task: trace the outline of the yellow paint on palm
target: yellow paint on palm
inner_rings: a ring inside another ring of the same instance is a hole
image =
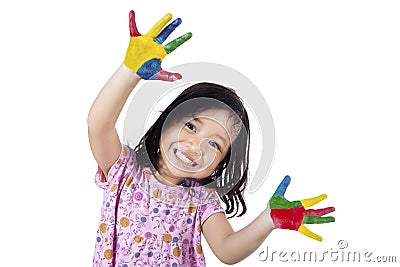
[[[323,194],[316,197],[310,198],[309,198],[301,200],[300,201],[304,207],[305,208],[307,208],[316,204],[327,198],[327,195],[325,194]]]
[[[124,61],[124,65],[137,74],[140,78],[148,80],[162,80],[171,82],[182,78],[180,74],[165,71],[161,68],[161,64],[166,55],[170,53],[191,38],[192,34],[188,33],[170,42],[164,46],[161,45],[175,29],[175,28],[181,24],[181,19],[179,18],[175,20],[167,26],[166,25],[172,18],[172,14],[168,13],[151,28],[146,34],[142,35],[136,27],[135,14],[132,9],[129,14],[129,18],[130,40]]]
[[[135,72],[140,68],[143,63],[149,60],[155,58],[159,58],[162,62],[162,60],[167,54],[163,46],[155,42],[154,42],[153,38],[147,35],[142,35],[144,36],[132,37],[130,40],[125,59],[124,64],[130,69]]]

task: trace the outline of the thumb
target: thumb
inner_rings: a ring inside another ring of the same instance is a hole
[[[154,79],[171,82],[182,79],[182,75],[178,73],[174,73],[166,71],[162,69],[161,69],[154,75],[156,76],[152,78]]]

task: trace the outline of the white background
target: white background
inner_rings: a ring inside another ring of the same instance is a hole
[[[316,207],[335,206],[336,223],[308,227],[324,237],[322,244],[293,231],[275,230],[255,252],[237,266],[268,266],[272,264],[287,266],[291,262],[282,263],[276,258],[261,262],[257,255],[268,247],[269,251],[315,251],[319,253],[335,251],[339,240],[346,240],[349,246],[345,251],[372,252],[376,255],[398,255],[399,220],[397,200],[400,159],[399,91],[400,87],[400,3],[396,1],[257,1],[139,1],[75,1],[14,1],[0,4],[0,61],[1,175],[0,266],[91,266],[102,193],[92,181],[97,167],[88,145],[86,120],[88,111],[97,93],[123,60],[129,39],[128,14],[130,8],[136,10],[138,29],[144,33],[167,12],[183,18],[183,23],[170,38],[176,37],[188,31],[193,32],[193,38],[163,61],[164,68],[185,63],[202,61],[222,64],[240,71],[256,84],[265,97],[274,118],[276,133],[276,154],[269,176],[261,188],[255,194],[247,194],[248,212],[243,218],[231,220],[233,227],[238,230],[246,225],[261,212],[280,180],[288,173],[293,179],[285,197],[292,200],[328,193],[328,198]],[[223,266],[204,243],[204,248],[209,266]],[[117,126],[122,136],[124,108]],[[327,260],[323,264],[335,266],[342,263]],[[306,262],[295,266],[307,266]]]

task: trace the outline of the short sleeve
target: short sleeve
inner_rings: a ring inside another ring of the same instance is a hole
[[[117,160],[111,167],[106,177],[100,167],[98,165],[98,169],[95,175],[95,182],[99,187],[103,189],[107,189],[111,185],[119,183],[120,178],[123,178],[128,175],[131,175],[135,168],[136,168],[135,153],[132,148],[126,145],[122,144],[122,148],[119,156]]]
[[[202,207],[203,213],[202,211],[201,221],[201,225],[212,215],[219,212],[223,212],[225,215],[225,211],[221,205],[221,204],[219,199],[215,199],[217,200],[210,202],[212,203],[204,204]]]

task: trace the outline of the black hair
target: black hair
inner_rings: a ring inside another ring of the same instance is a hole
[[[246,213],[247,209],[244,198],[244,191],[247,185],[248,177],[250,131],[248,115],[241,99],[233,89],[217,84],[206,82],[201,82],[188,87],[163,111],[156,121],[148,130],[135,148],[139,165],[151,167],[154,171],[157,169],[160,156],[160,150],[159,145],[163,127],[168,123],[168,118],[173,117],[176,121],[188,114],[192,115],[211,108],[224,109],[234,113],[231,117],[236,118],[235,125],[241,125],[236,138],[230,147],[224,158],[219,164],[211,175],[203,179],[195,179],[205,184],[215,181],[213,186],[226,206],[226,212],[230,217],[241,216]],[[184,112],[177,112],[170,117],[170,113],[173,113],[176,107],[184,105]],[[193,102],[192,100],[205,98],[210,99],[214,101],[205,101]],[[226,193],[221,194],[222,190]],[[242,211],[239,213],[240,206]]]

